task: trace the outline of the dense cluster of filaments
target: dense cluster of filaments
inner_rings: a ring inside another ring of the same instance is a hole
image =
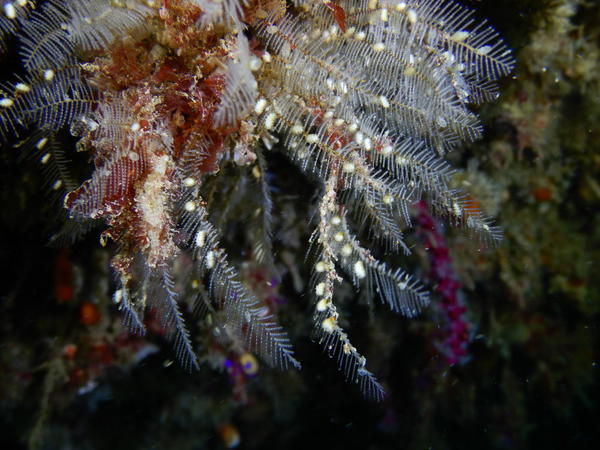
[[[253,293],[221,245],[219,230],[211,221],[212,208],[228,209],[214,200],[219,178],[237,171],[246,182],[247,195],[258,218],[246,230],[252,258],[268,267],[274,265],[271,237],[273,219],[266,163],[269,152],[282,152],[320,187],[311,247],[316,255],[310,290],[315,299],[315,335],[344,371],[366,394],[380,399],[384,391],[340,324],[334,289],[345,277],[405,316],[413,316],[428,303],[428,295],[412,276],[379,260],[358,240],[361,235],[376,239],[387,251],[410,253],[402,232],[411,224],[410,206],[425,198],[432,213],[474,230],[490,241],[497,240],[498,232],[448,184],[451,170],[441,156],[459,143],[480,136],[480,123],[466,105],[496,98],[495,80],[511,71],[512,57],[491,27],[474,22],[471,11],[450,0],[163,0],[49,0],[36,6],[30,1],[4,1],[0,24],[2,43],[15,37],[25,71],[17,80],[0,85],[0,137],[17,140],[17,146],[36,155],[49,174],[53,191],[65,191],[64,204],[72,220],[104,222],[101,243],[114,245],[112,264],[120,285],[114,296],[133,332],[144,333],[144,312],[153,307],[174,340],[178,357],[186,367],[198,366],[198,357],[180,311],[182,302],[195,298],[213,315],[212,323],[221,345],[259,354],[266,363],[283,367],[298,366],[286,334],[277,323],[275,308]],[[89,153],[94,166],[93,176],[78,187],[68,176],[57,134],[62,128],[79,137],[78,149]]]

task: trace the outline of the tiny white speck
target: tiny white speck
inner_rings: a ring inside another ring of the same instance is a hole
[[[354,272],[356,276],[358,279],[362,279],[366,277],[366,271],[364,265],[362,261],[358,260],[359,261],[356,261],[353,267]]]
[[[396,164],[399,165],[406,165],[409,163],[408,159],[401,155],[398,155],[397,159],[396,157]]]
[[[50,153],[47,153],[43,155],[40,161],[43,165],[47,164],[50,159],[51,155]]]
[[[191,201],[187,201],[184,205],[184,209],[189,212],[193,212],[196,208],[196,206],[195,202]]]
[[[210,250],[206,255],[206,266],[208,269],[212,269],[215,265],[215,256],[214,251]]]
[[[368,151],[370,151],[372,148],[372,142],[370,138],[366,137],[363,142],[363,148]]]
[[[46,69],[48,70],[45,70],[43,75],[45,80],[47,81],[51,81],[54,79],[55,75],[55,74],[54,70],[50,69]]]
[[[409,9],[407,13],[407,16],[408,20],[411,24],[415,24],[417,22],[418,16],[415,10],[413,9]]]
[[[262,62],[270,63],[272,61],[272,57],[271,57],[270,53],[266,52],[264,52],[261,58],[264,61]]]
[[[351,162],[348,162],[344,163],[342,168],[344,172],[351,173],[355,171],[355,165]]]
[[[336,322],[334,317],[330,317],[322,321],[322,328],[325,332],[329,333],[333,333],[335,329]]]
[[[258,57],[254,56],[250,59],[249,66],[250,70],[254,72],[260,69],[260,68],[262,64],[261,60]]]
[[[262,114],[264,111],[267,105],[267,100],[263,98],[261,98],[256,102],[255,106],[254,111],[256,114]]]
[[[301,125],[297,124],[291,127],[290,132],[295,135],[299,135],[303,132],[303,128]]]
[[[457,31],[452,35],[450,39],[456,42],[461,42],[465,40],[469,35],[470,33],[467,31]]]
[[[339,225],[341,222],[341,218],[338,216],[334,216],[331,221],[331,223],[335,226]]]
[[[30,86],[24,83],[17,83],[15,86],[15,91],[21,93],[26,93],[30,91],[31,90]]]
[[[454,202],[452,206],[453,208],[453,212],[455,215],[456,216],[461,217],[462,215],[462,209],[459,203],[455,202]]]
[[[362,31],[359,32],[355,34],[355,39],[359,41],[362,41],[366,39],[366,33]]]
[[[354,136],[354,138],[357,144],[360,145],[361,145],[364,139],[364,136],[362,132],[358,131]]]
[[[372,49],[376,52],[380,52],[384,50],[385,49],[385,45],[383,42],[379,42],[374,44],[373,43]]]
[[[7,18],[12,20],[16,18],[17,16],[16,10],[13,4],[11,3],[6,3],[4,6],[4,12]]]
[[[325,291],[325,287],[326,287],[324,282],[320,282],[322,283],[317,284],[315,288],[315,291],[316,295],[320,297],[324,295]]]
[[[62,180],[58,180],[52,185],[52,189],[55,190],[59,190],[62,186],[63,185]]]
[[[267,130],[271,130],[274,127],[275,121],[277,117],[275,113],[271,112],[272,113],[269,113],[265,119],[265,127]]]
[[[130,126],[130,130],[133,132],[136,132],[140,130],[141,126],[139,123],[140,122],[135,122]]]
[[[406,67],[406,68],[404,72],[405,76],[411,76],[415,74],[416,74],[416,69],[413,65]]]
[[[186,177],[183,182],[186,187],[191,187],[195,185],[196,184],[196,180],[195,179],[191,177]]]
[[[195,240],[196,247],[200,248],[204,246],[206,238],[206,231],[202,230],[197,232]]]
[[[483,56],[488,54],[492,50],[492,46],[486,45],[485,46],[479,47],[476,51],[478,54]]]
[[[318,142],[319,140],[319,136],[316,134],[308,134],[305,139],[307,143],[312,144],[314,144]]]
[[[387,8],[383,8],[382,10],[381,8],[381,16],[380,14],[381,19],[383,22],[387,22],[389,19],[388,12]]]
[[[8,98],[1,98],[0,101],[0,106],[4,108],[8,108],[13,106],[14,105],[14,101],[12,99]]]
[[[383,108],[389,108],[390,106],[388,99],[384,96],[383,95],[379,97],[379,102]]]
[[[352,248],[350,244],[347,244],[343,246],[341,250],[342,255],[346,257],[350,256],[352,253]]]
[[[329,301],[327,298],[322,298],[317,304],[317,308],[316,306],[317,311],[322,312],[324,312],[328,307],[330,302]]]
[[[48,141],[48,138],[45,137],[41,139],[36,143],[36,147],[38,150],[42,150],[44,148]]]

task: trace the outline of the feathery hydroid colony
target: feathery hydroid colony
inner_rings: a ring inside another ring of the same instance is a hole
[[[311,290],[316,302],[314,318],[318,339],[338,360],[340,368],[369,395],[379,399],[384,392],[341,327],[333,291],[344,275],[356,286],[378,294],[393,310],[412,317],[428,302],[427,294],[413,277],[378,260],[358,240],[364,230],[391,251],[409,252],[402,233],[410,224],[410,206],[425,197],[433,212],[474,230],[493,241],[499,234],[476,210],[469,209],[447,183],[452,170],[439,156],[463,141],[480,136],[479,121],[466,105],[496,98],[495,80],[511,71],[512,57],[491,27],[473,22],[470,11],[450,0],[311,0],[161,0],[49,0],[36,6],[31,1],[4,1],[0,24],[3,40],[16,33],[25,74],[0,86],[0,133],[4,139],[21,138],[17,145],[34,150],[53,177],[53,190],[70,190],[63,201],[73,220],[97,219],[107,224],[100,241],[117,243],[112,265],[121,284],[114,296],[133,332],[144,333],[143,312],[149,307],[157,309],[185,367],[197,366],[198,360],[178,306],[178,297],[195,295],[214,316],[214,326],[224,344],[255,352],[270,364],[283,367],[298,366],[285,333],[276,321],[271,307],[251,292],[219,243],[219,232],[209,219],[213,181],[233,167],[258,184],[262,199],[254,208],[261,219],[245,231],[253,244],[252,258],[271,266],[271,204],[266,161],[269,151],[281,151],[321,187],[316,227],[310,242],[317,252]],[[52,144],[59,130],[66,128],[79,137],[78,148],[89,152],[95,167],[92,177],[76,189],[66,175],[59,147]]]

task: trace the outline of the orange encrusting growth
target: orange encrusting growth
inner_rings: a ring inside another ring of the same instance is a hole
[[[80,321],[83,325],[90,326],[94,325],[100,322],[101,318],[100,310],[97,305],[91,302],[84,302],[80,307],[79,315],[80,317]]]

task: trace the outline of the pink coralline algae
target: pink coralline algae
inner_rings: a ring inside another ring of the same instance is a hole
[[[444,324],[438,334],[436,342],[436,346],[443,355],[449,365],[462,364],[468,360],[468,348],[471,338],[473,327],[467,317],[468,310],[465,303],[460,281],[454,270],[449,249],[440,227],[430,214],[424,201],[416,203],[417,216],[416,221],[421,238],[428,252],[430,268],[428,277],[431,282],[437,283],[433,291],[439,295],[441,301],[436,303],[439,315]]]

